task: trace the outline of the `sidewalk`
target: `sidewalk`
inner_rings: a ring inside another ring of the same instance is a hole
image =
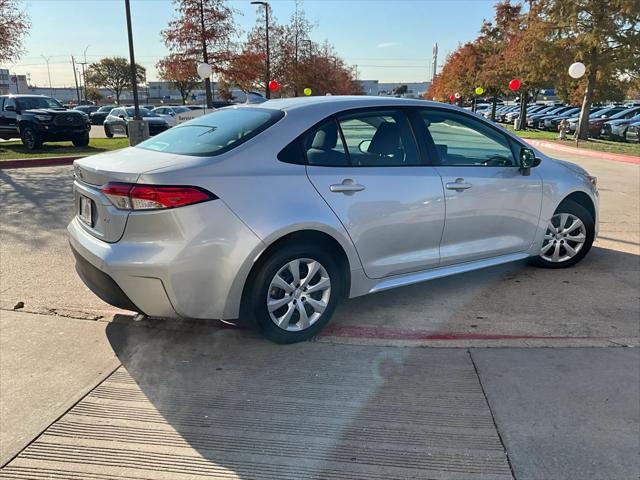
[[[512,470],[518,480],[559,479],[637,479],[640,469],[638,454],[640,351],[626,348],[437,349],[358,346],[309,342],[288,346],[270,344],[249,331],[201,327],[166,330],[2,311],[2,378],[11,388],[2,388],[3,418],[16,418],[3,426],[1,435],[15,437],[18,429],[35,440],[0,472],[0,478],[89,478],[186,480],[201,476],[211,478],[347,479],[356,478],[387,480],[396,478],[465,479],[513,479]],[[122,366],[108,375],[118,360]],[[51,423],[41,437],[33,438]]]

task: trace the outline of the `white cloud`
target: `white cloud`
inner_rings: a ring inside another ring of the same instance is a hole
[[[384,43],[380,43],[376,46],[379,48],[389,48],[398,46],[402,45],[398,42],[382,42]]]

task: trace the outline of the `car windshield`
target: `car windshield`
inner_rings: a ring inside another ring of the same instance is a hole
[[[20,98],[16,98],[16,104],[19,110],[28,110],[33,109],[48,108],[63,109],[64,107],[56,100],[52,98],[44,97],[22,97]]]
[[[285,115],[281,110],[250,108],[226,108],[184,123],[137,145],[138,148],[171,153],[198,156],[206,156],[219,154],[229,150],[261,132],[272,125]]]
[[[107,113],[111,111],[111,110],[116,107],[110,106],[102,106],[104,107],[100,107],[98,111],[101,112],[107,112]]]
[[[175,113],[181,113],[190,112],[191,110],[185,107],[174,107],[173,109]]]
[[[158,115],[144,108],[139,108],[139,112],[140,116],[145,117],[157,117]],[[132,107],[125,109],[128,117],[133,117],[135,114],[135,109]]]

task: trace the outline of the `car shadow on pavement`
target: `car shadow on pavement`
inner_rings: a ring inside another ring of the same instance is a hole
[[[128,329],[128,336],[122,336],[122,325],[112,324],[107,330],[108,337],[123,366],[75,407],[53,433],[74,436],[74,455],[89,454],[96,465],[114,462],[137,478],[148,478],[149,470],[160,470],[176,479],[204,476],[211,478],[345,479],[442,478],[474,479],[483,478],[511,478],[509,466],[468,352],[463,349],[401,349],[327,344],[311,342],[286,346],[272,344],[248,331],[191,326],[170,331],[142,327]],[[91,443],[97,450],[82,449]]]

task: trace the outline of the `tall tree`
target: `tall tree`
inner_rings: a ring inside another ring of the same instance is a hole
[[[202,62],[210,64],[215,73],[222,73],[230,60],[233,48],[233,43],[237,30],[233,17],[234,11],[228,7],[224,0],[173,0],[179,14],[178,18],[170,21],[167,29],[162,31],[162,36],[167,47],[172,53],[181,55],[184,59],[191,59],[195,62]],[[212,106],[211,80],[206,78],[205,83],[206,99],[208,107]]]
[[[522,8],[520,4],[511,4],[509,0],[503,0],[495,6],[495,17],[493,22],[485,20],[481,28],[480,35],[476,41],[479,50],[483,58],[482,68],[478,75],[480,82],[487,92],[493,96],[491,119],[495,119],[495,113],[497,97],[508,92],[507,87],[509,81],[512,77],[512,73],[505,68],[505,56],[510,43],[520,30],[520,17]]]
[[[6,62],[12,62],[18,59],[24,52],[23,45],[23,41],[29,30],[30,24],[28,15],[20,9],[20,4],[19,0],[0,0],[0,64]]]
[[[173,87],[177,89],[180,93],[183,105],[185,104],[191,93],[198,85],[201,81],[197,73],[196,63],[190,59],[176,54],[172,54],[159,61],[156,65],[159,77],[163,80],[169,81]]]
[[[124,90],[132,88],[131,81],[131,65],[128,60],[122,57],[102,58],[99,62],[90,64],[86,72],[86,82],[91,85],[106,88],[110,90],[115,94],[117,103],[119,103],[120,96]],[[145,68],[136,63],[137,83],[143,83],[145,78]]]
[[[599,88],[604,85],[614,83],[630,75],[637,75],[640,65],[640,2],[636,0],[609,0],[605,2],[601,0],[540,0],[540,17],[548,25],[549,33],[548,40],[566,45],[566,51],[574,54],[574,60],[582,61],[586,65],[586,70],[578,135],[580,139],[588,139],[588,113]]]

